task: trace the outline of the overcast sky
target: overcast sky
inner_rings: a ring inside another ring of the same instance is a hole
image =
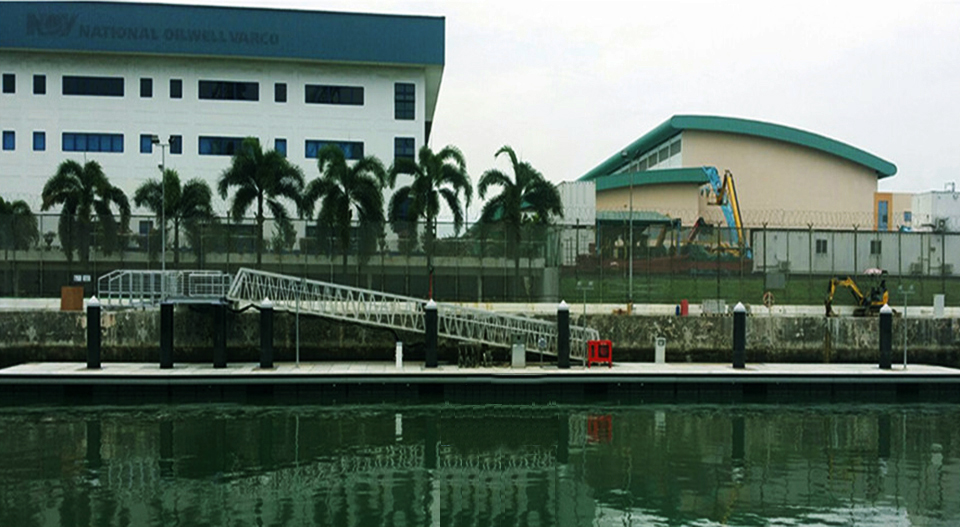
[[[453,144],[462,148],[475,183],[483,171],[496,165],[492,154],[507,143],[554,182],[573,180],[674,114],[707,114],[763,120],[814,132],[861,148],[897,165],[898,175],[881,181],[880,190],[916,192],[941,189],[960,178],[960,2],[735,2],[471,1],[283,0],[276,2],[249,0],[174,0],[169,3],[198,3],[443,16],[446,20],[446,61],[431,139],[433,149]]]

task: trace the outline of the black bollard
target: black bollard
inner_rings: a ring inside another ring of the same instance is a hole
[[[174,304],[170,302],[161,302],[161,309],[160,362],[160,369],[169,369],[173,368],[173,352],[174,330]]]
[[[101,451],[102,447],[101,428],[101,420],[87,420],[86,423],[86,467],[89,471],[94,472],[99,471],[102,465],[102,456]]]
[[[743,462],[745,455],[745,420],[743,416],[737,416],[732,419],[732,459],[736,461]]]
[[[88,302],[87,311],[87,369],[101,369],[101,308],[100,303],[94,295]]]
[[[558,326],[557,331],[558,369],[570,369],[570,314],[569,307],[564,300],[558,305],[557,318],[557,322]]]
[[[431,299],[426,303],[424,312],[425,320],[425,367],[430,368],[436,368],[438,365],[438,325],[438,305]]]
[[[226,314],[227,306],[223,303],[214,304],[214,315],[213,319],[214,329],[214,349],[213,364],[214,368],[226,368],[227,364],[226,345]]]
[[[734,309],[734,313],[733,318],[734,322],[733,337],[733,368],[740,369],[745,368],[746,325],[746,310],[742,303],[738,303]]]
[[[274,312],[273,305],[269,298],[265,298],[261,304],[260,315],[260,368],[267,369],[273,368],[273,316]]]
[[[880,415],[878,418],[878,457],[884,460],[889,459],[891,455],[891,420],[890,415],[885,413]]]
[[[879,327],[880,331],[879,340],[879,350],[880,354],[879,365],[880,369],[891,369],[892,341],[892,309],[886,304],[880,309],[879,322]]]
[[[163,419],[159,425],[160,431],[159,446],[160,450],[159,455],[159,466],[161,478],[171,478],[174,474],[173,468],[174,464],[173,441],[173,422],[167,419]]]
[[[560,464],[565,464],[569,463],[569,429],[570,425],[569,420],[569,414],[563,412],[559,415],[558,422],[558,436],[557,461]]]

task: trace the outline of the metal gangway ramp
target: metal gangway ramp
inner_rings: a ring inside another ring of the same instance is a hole
[[[116,270],[98,278],[98,298],[105,307],[145,308],[159,305],[163,301],[178,303],[210,303],[228,301],[240,306],[259,305],[267,298],[273,303],[274,309],[401,331],[423,334],[425,330],[425,300],[292,276],[241,268],[236,275],[215,271],[200,271]],[[557,355],[557,328],[555,323],[521,316],[501,314],[486,310],[438,302],[438,332],[440,337],[468,343],[509,348],[518,337],[529,352]],[[599,340],[599,331],[571,325],[571,358],[583,361],[586,357],[587,340]]]
[[[226,297],[230,301],[240,304],[258,304],[268,297],[276,309],[380,327],[423,334],[425,300],[297,277],[243,268],[234,277]],[[555,323],[520,316],[500,314],[491,311],[438,302],[439,336],[448,339],[489,346],[510,347],[515,337],[519,337],[529,352],[540,352],[557,355],[557,328]],[[571,358],[585,361],[587,341],[599,339],[598,330],[571,326]]]

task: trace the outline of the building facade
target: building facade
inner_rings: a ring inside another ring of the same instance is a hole
[[[700,167],[713,166],[722,174],[729,170],[734,177],[743,224],[748,227],[760,226],[841,228],[868,227],[875,222],[874,206],[878,180],[896,174],[895,165],[860,149],[820,135],[781,125],[751,120],[712,116],[677,115],[671,118],[611,156],[579,179],[597,181],[597,210],[632,210],[654,211],[681,220],[684,225],[692,225],[699,217],[712,224],[725,222],[721,209],[711,203],[715,197]]]
[[[4,2],[0,4],[0,128],[4,137],[0,161],[1,195],[8,199],[23,199],[37,208],[42,187],[63,160],[97,160],[112,183],[131,195],[146,179],[159,177],[158,164],[178,170],[183,180],[200,177],[213,186],[243,137],[258,137],[265,148],[277,149],[302,168],[308,181],[318,176],[316,153],[324,144],[339,144],[349,160],[375,154],[388,166],[397,156],[411,157],[428,139],[444,66],[444,18],[284,10],[99,2]],[[153,134],[160,138],[160,146],[150,143]]]

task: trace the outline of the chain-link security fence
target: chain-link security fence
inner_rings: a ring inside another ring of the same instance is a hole
[[[960,232],[879,232],[857,228],[826,230],[754,226],[739,236],[723,224],[682,226],[670,221],[650,222],[602,221],[589,225],[546,225],[532,222],[522,225],[519,234],[502,224],[472,223],[457,231],[451,223],[440,222],[433,230],[423,224],[387,225],[382,230],[353,227],[347,232],[335,232],[313,221],[295,220],[287,230],[268,219],[263,226],[262,242],[258,244],[258,227],[252,218],[238,223],[224,218],[201,222],[168,222],[163,244],[155,216],[133,217],[128,231],[110,235],[95,222],[84,226],[63,226],[58,215],[36,215],[36,227],[0,216],[0,297],[56,297],[64,285],[83,284],[92,295],[97,277],[116,269],[199,269],[232,272],[243,266],[400,294],[456,302],[584,302],[614,304],[677,304],[684,300],[694,303],[716,300],[762,304],[765,293],[779,304],[823,304],[830,278],[850,276],[865,293],[883,279],[895,305],[906,301],[929,306],[934,295],[944,294],[948,305],[960,305]],[[845,303],[846,293],[836,292],[837,304]]]

